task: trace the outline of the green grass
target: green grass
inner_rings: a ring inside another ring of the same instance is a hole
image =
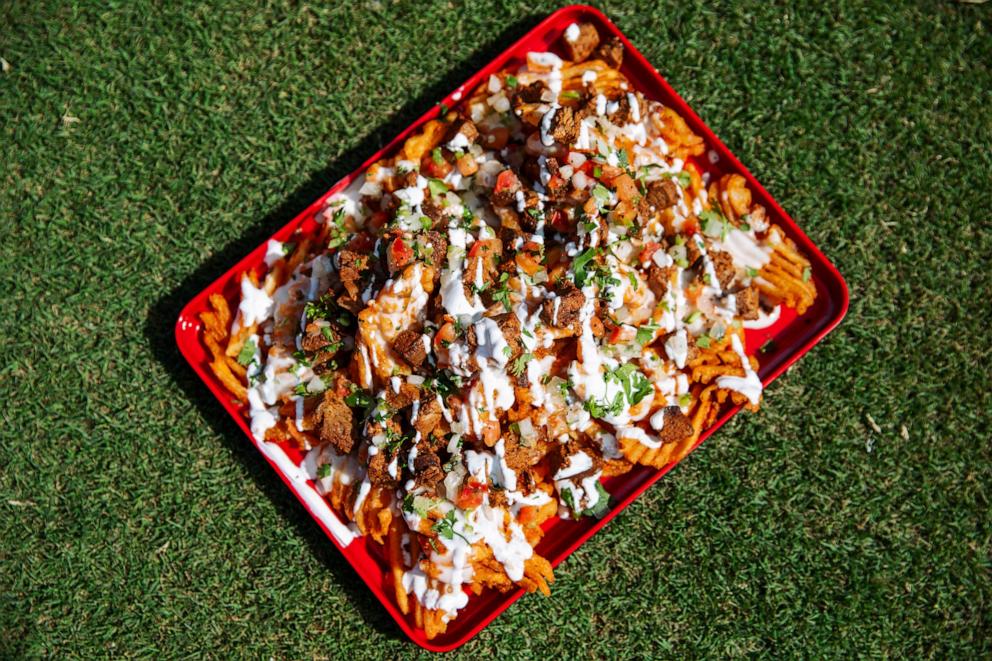
[[[172,324],[185,301],[554,7],[543,3],[343,3],[335,10],[297,3],[15,2],[0,5],[0,54],[11,67],[0,75],[0,359],[0,656],[408,657],[417,654],[304,511],[185,366],[173,345]],[[844,324],[769,390],[762,413],[737,418],[560,567],[552,598],[526,597],[461,650],[465,657],[739,656],[971,658],[992,655],[990,549],[990,297],[992,293],[992,4],[839,0],[814,11],[802,2],[610,2],[604,9],[833,259],[851,286],[852,306]]]

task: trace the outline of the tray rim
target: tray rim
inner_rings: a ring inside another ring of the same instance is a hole
[[[658,89],[677,103],[680,114],[702,134],[709,149],[715,151],[771,204],[775,214],[786,223],[790,238],[799,243],[817,270],[815,277],[833,297],[819,329],[804,341],[790,348],[778,365],[761,378],[766,388],[843,321],[849,306],[849,289],[839,271],[754,176],[603,12],[589,5],[572,4],[552,12],[478,70],[351,172],[345,175],[292,219],[195,295],[182,309],[175,325],[175,337],[181,355],[231,416],[273,469],[412,642],[429,651],[444,652],[458,648],[476,635],[525,593],[522,588],[506,593],[501,602],[464,633],[442,643],[428,641],[421,630],[414,629],[383,589],[368,577],[349,548],[351,544],[343,545],[307,502],[309,495],[301,494],[287,474],[253,436],[245,418],[232,403],[228,394],[200,360],[191,353],[190,343],[199,342],[198,331],[189,329],[199,324],[194,312],[203,309],[207,296],[221,289],[237,273],[261,261],[260,256],[269,240],[279,237],[284,238],[307,222],[329,197],[348,186],[371,165],[427,121],[439,116],[441,104],[457,104],[462,94],[517,54],[518,50],[536,34],[569,15],[572,20],[592,19],[621,39],[625,47],[625,58],[634,57]],[[606,515],[591,526],[551,561],[556,567],[674,467],[677,462],[656,471],[615,504]],[[742,407],[734,406],[725,411],[700,437],[687,456],[735,415]]]

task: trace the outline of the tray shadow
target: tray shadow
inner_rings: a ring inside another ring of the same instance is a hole
[[[186,303],[246,254],[291,220],[342,177],[353,170],[440,99],[454,89],[539,22],[544,16],[536,13],[511,25],[438,78],[419,96],[406,104],[389,119],[329,165],[315,172],[279,206],[248,228],[243,236],[225,246],[189,275],[176,287],[154,302],[148,311],[143,331],[157,361],[165,367],[172,379],[224,443],[226,448],[274,505],[280,516],[291,522],[297,535],[305,540],[313,557],[333,573],[335,582],[345,591],[365,622],[390,638],[406,640],[406,636],[299,503],[253,446],[245,439],[242,431],[217,403],[180,354],[173,333],[176,320]]]

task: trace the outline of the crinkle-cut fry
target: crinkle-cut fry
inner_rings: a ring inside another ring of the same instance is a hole
[[[536,553],[524,562],[524,577],[517,584],[530,592],[540,591],[545,597],[550,596],[550,592],[549,583],[554,583],[554,576],[553,569],[549,561]]]
[[[631,462],[659,469],[669,464],[671,453],[676,443],[668,443],[662,444],[658,447],[649,447],[637,440],[629,437],[623,437],[618,440],[618,446],[622,454]]]
[[[361,534],[371,536],[376,542],[382,543],[388,530],[393,517],[390,508],[391,498],[389,490],[374,485],[369,491],[359,511],[355,512],[352,505],[353,519]],[[357,498],[357,491],[354,498]]]
[[[424,626],[425,636],[430,640],[445,632],[447,625],[443,618],[444,613],[439,610],[426,610],[424,617]]]
[[[421,131],[410,137],[405,141],[401,151],[402,159],[409,160],[419,164],[424,155],[440,144],[448,128],[448,124],[436,119],[426,122]]]
[[[723,376],[744,376],[745,372],[743,368],[732,365],[723,364],[721,365],[704,365],[693,368],[691,376],[692,381],[701,383],[708,384],[718,377]]]
[[[404,536],[408,529],[402,517],[393,517],[388,530],[386,545],[387,558],[393,583],[394,592],[398,607],[403,614],[407,615],[410,609],[409,596],[403,585],[402,577],[407,568],[404,563],[402,545]]]
[[[633,469],[633,463],[624,459],[618,459],[610,459],[604,460],[603,469],[603,477],[613,477],[626,474],[628,472]]]
[[[703,138],[693,133],[683,118],[673,109],[666,106],[650,117],[655,128],[669,146],[669,154],[674,157],[683,159],[688,156],[697,156],[705,152],[705,144]]]
[[[232,373],[226,361],[222,358],[215,358],[209,365],[213,372],[229,392],[235,396],[238,401],[242,403],[247,400],[247,390],[240,380]]]
[[[286,429],[289,435],[293,440],[298,449],[304,450],[307,446],[312,447],[319,444],[319,440],[314,436],[304,431],[300,431],[293,420],[286,425]]]
[[[230,308],[226,299],[220,293],[212,293],[208,298],[209,303],[216,315],[219,327],[224,329],[225,335],[231,321],[231,317]]]
[[[308,236],[302,239],[286,261],[282,273],[287,277],[296,271],[296,270],[309,256],[311,248],[313,244],[313,238]]]

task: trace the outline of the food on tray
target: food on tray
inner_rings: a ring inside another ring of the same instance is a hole
[[[329,199],[312,232],[299,232],[287,242],[269,241],[264,267],[243,273],[236,310],[217,294],[202,319],[213,373],[244,406],[255,438],[297,445],[307,452],[304,466],[327,501],[358,532],[384,544],[398,606],[433,638],[484,588],[549,592],[553,568],[535,550],[548,518],[598,517],[608,510],[610,497],[600,478],[622,475],[637,464],[661,468],[685,455],[726,405],[757,409],[762,395],[756,360],[746,355],[743,329],[773,324],[783,304],[802,314],[816,297],[809,265],[736,174],[710,176],[705,144],[674,110],[641,95],[620,72],[624,48],[618,39],[602,40],[591,24],[572,24],[565,30],[559,49],[567,58],[548,52],[530,52],[524,63],[493,75],[454,109],[427,123],[394,155],[369,166],[363,180]]]

